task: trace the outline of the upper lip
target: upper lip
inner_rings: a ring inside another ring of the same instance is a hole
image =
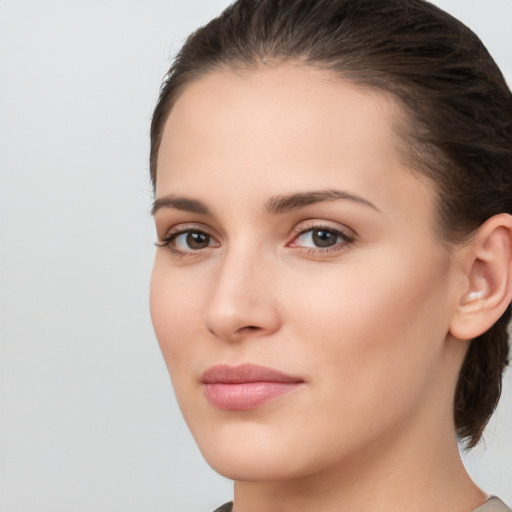
[[[271,382],[294,383],[305,382],[302,378],[286,374],[278,370],[250,363],[233,366],[225,364],[219,364],[209,368],[202,375],[201,382],[205,384],[218,383],[232,384],[256,382]]]

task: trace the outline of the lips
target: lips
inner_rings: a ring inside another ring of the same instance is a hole
[[[304,379],[289,375],[274,369],[252,364],[244,364],[239,366],[219,365],[213,366],[204,372],[201,379],[205,396],[212,405],[220,409],[237,411],[254,409],[264,405],[283,395],[288,394],[304,384]]]

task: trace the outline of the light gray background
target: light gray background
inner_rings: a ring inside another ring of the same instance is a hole
[[[231,497],[231,483],[213,473],[204,463],[180,417],[150,323],[147,294],[153,251],[154,232],[148,213],[151,200],[147,165],[149,120],[161,79],[168,68],[171,56],[188,32],[220,11],[229,2],[222,0],[67,0],[0,0],[0,479],[0,512],[135,511],[167,512],[208,511]],[[467,460],[470,471],[481,485],[512,503],[512,374],[508,372],[502,401],[483,443]],[[454,13],[479,33],[508,76],[512,78],[512,0],[437,0],[437,4]]]

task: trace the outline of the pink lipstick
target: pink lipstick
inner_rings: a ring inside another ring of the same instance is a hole
[[[211,404],[223,410],[239,411],[253,409],[266,404],[276,398],[294,390],[304,383],[303,379],[285,374],[274,369],[252,364],[244,364],[239,366],[219,365],[213,366],[204,372],[201,379],[206,397]]]

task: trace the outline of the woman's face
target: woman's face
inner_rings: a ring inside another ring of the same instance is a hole
[[[233,479],[266,480],[305,476],[416,442],[445,424],[451,429],[451,405],[462,348],[448,335],[456,285],[453,257],[435,235],[432,187],[402,163],[393,127],[399,107],[387,96],[355,87],[312,68],[283,65],[247,73],[215,72],[188,85],[177,100],[166,123],[158,161],[155,213],[157,233],[163,245],[157,249],[151,288],[151,310],[154,327],[184,416],[207,461],[219,472]]]

